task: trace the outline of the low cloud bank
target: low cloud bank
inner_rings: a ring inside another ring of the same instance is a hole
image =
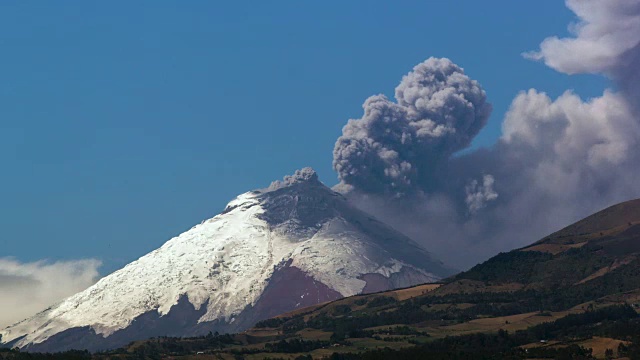
[[[29,263],[22,263],[16,260],[8,258],[0,258],[0,310],[0,329],[29,317],[63,299],[87,288],[95,283],[99,277],[98,268],[102,265],[100,261],[92,259],[84,260],[49,262],[41,261]]]

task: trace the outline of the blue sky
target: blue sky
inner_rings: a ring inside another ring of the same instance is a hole
[[[21,261],[98,258],[104,261],[103,273],[107,273],[157,247],[175,235],[221,210],[228,201],[241,192],[264,186],[302,166],[313,166],[328,186],[337,183],[331,166],[333,145],[347,119],[361,116],[363,100],[378,92],[391,96],[402,75],[429,56],[449,57],[483,85],[495,109],[489,123],[473,146],[490,146],[499,135],[503,115],[517,92],[536,87],[554,97],[571,88],[585,98],[601,94],[606,82],[596,76],[566,76],[520,56],[523,51],[534,50],[547,35],[565,35],[574,15],[560,2],[470,1],[388,1],[260,2],[156,1],[92,3],[77,1],[29,3],[14,0],[0,3],[0,160],[3,166],[0,190],[0,257],[11,256]]]

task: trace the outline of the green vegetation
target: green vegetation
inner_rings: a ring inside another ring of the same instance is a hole
[[[162,337],[156,338],[141,342],[134,342],[126,348],[97,354],[92,358],[107,359],[121,359],[125,360],[148,359],[152,360],[164,358],[168,356],[177,356],[191,354],[196,354],[199,352],[209,352],[224,349],[232,345],[237,345],[241,344],[231,334],[224,334],[222,335],[209,333],[207,336],[188,338],[183,339],[179,338]]]
[[[595,244],[585,246],[580,248],[570,249],[554,256],[549,253],[534,251],[514,251],[507,253],[501,253],[481,264],[477,265],[468,271],[461,273],[449,280],[453,281],[463,279],[480,281],[490,284],[506,284],[510,283],[529,284],[538,284],[549,289],[572,285],[584,279],[598,270],[610,265],[615,261],[614,257],[602,252],[602,245]]]
[[[21,352],[16,349],[4,349],[0,348],[0,359],[7,360],[85,360],[92,359],[92,355],[86,351],[79,351],[75,350],[59,353],[51,354],[47,353],[43,354]]]
[[[278,342],[274,343],[269,343],[265,344],[265,352],[286,353],[300,353],[309,352],[316,349],[328,346],[331,344],[327,341],[308,341],[300,339],[293,339],[289,340],[282,340]]]
[[[366,306],[368,307],[366,308],[373,308],[382,306],[395,303],[398,301],[396,299],[392,297],[382,296],[377,296],[379,297],[375,297],[368,302]]]

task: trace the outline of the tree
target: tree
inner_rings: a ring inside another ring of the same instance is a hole
[[[606,349],[605,352],[605,359],[613,359],[613,350],[611,349]]]

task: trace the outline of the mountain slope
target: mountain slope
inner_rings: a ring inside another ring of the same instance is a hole
[[[161,247],[102,279],[93,286],[30,318],[0,332],[6,345],[20,347],[32,351],[58,351],[73,348],[96,350],[122,346],[132,340],[164,335],[175,336],[197,335],[211,331],[232,332],[244,330],[260,320],[301,307],[356,294],[413,285],[438,279],[452,272],[409,239],[352,206],[341,196],[320,183],[314,171],[307,168],[272,184],[269,188],[245,193],[230,202],[222,213],[170,240]]]
[[[463,286],[471,281],[477,286],[489,288],[499,286],[509,286],[512,290],[547,289],[572,287],[592,282],[602,282],[602,277],[616,270],[630,272],[640,268],[640,200],[632,200],[607,208],[544,238],[524,248],[501,254],[454,277],[446,287],[438,291],[442,292],[452,290],[456,285]],[[633,276],[629,275],[624,281],[632,281]]]
[[[537,251],[559,253],[572,248],[579,248],[585,245],[593,246],[600,245],[612,256],[620,258],[640,252],[640,200],[631,200],[610,207],[598,212],[547,237],[523,249],[527,251]]]

